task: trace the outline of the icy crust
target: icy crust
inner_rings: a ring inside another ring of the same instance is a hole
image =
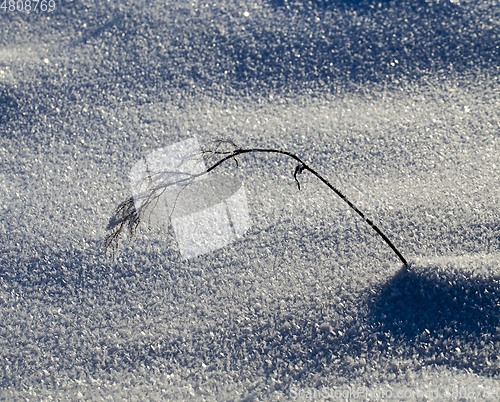
[[[497,308],[498,236],[497,221],[498,189],[490,184],[498,177],[498,115],[494,95],[484,95],[493,106],[484,111],[480,97],[458,88],[452,101],[434,87],[414,90],[412,97],[391,93],[369,99],[361,94],[318,100],[307,97],[276,104],[271,100],[260,103],[244,98],[230,103],[196,98],[182,107],[170,102],[118,109],[96,107],[73,117],[68,126],[54,118],[48,119],[53,128],[4,140],[0,152],[10,162],[2,165],[1,187],[5,192],[1,223],[1,352],[8,363],[0,367],[5,400],[35,394],[79,400],[91,394],[108,396],[116,391],[137,399],[200,400],[291,399],[293,387],[318,389],[325,385],[382,387],[388,384],[415,384],[432,390],[435,384],[465,382],[487,386],[498,380]],[[376,235],[309,176],[302,176],[300,193],[293,179],[293,167],[281,158],[241,158],[239,171],[230,163],[220,173],[240,175],[249,191],[252,227],[240,242],[188,263],[181,262],[172,228],[150,231],[145,225],[132,245],[123,245],[116,262],[103,258],[101,244],[110,215],[118,203],[130,193],[127,173],[136,161],[153,150],[192,136],[195,130],[204,146],[218,133],[238,143],[292,149],[311,162],[386,230],[413,265],[404,275],[397,260]],[[466,136],[479,120],[484,128],[471,138]],[[469,114],[463,105],[473,105]]]
[[[62,2],[50,19],[22,13],[7,13],[5,21],[5,37],[3,45],[9,46],[21,31],[26,42],[51,43],[51,33],[60,33],[73,68],[68,68],[67,75],[83,84],[77,91],[95,99],[101,91],[93,90],[96,83],[109,94],[126,100],[133,99],[144,102],[158,91],[165,92],[175,89],[202,92],[208,90],[264,92],[271,88],[285,89],[347,85],[351,83],[384,82],[411,77],[420,78],[428,72],[444,74],[498,67],[499,51],[498,7],[491,1],[468,2],[424,0],[400,1],[396,4],[386,1],[376,3],[368,0],[348,2],[338,1],[257,1],[248,6],[232,0],[219,3],[139,1],[133,4],[112,4],[98,0]]]
[[[241,400],[250,397],[260,400],[292,399],[296,390],[364,388],[369,390],[414,388],[425,391],[455,386],[495,387],[500,367],[498,356],[498,298],[500,291],[498,254],[413,260],[407,270],[396,264],[385,266],[359,258],[355,251],[344,250],[343,258],[335,258],[336,250],[319,250],[313,258],[302,252],[303,248],[314,251],[314,242],[283,234],[283,227],[254,235],[230,249],[185,264],[172,257],[127,254],[120,257],[119,265],[98,267],[91,253],[68,256],[51,265],[73,271],[84,265],[87,270],[81,283],[69,278],[53,286],[32,282],[14,282],[2,277],[2,352],[7,364],[2,366],[3,396],[5,401],[19,397],[84,399],[93,393],[97,398],[119,392],[121,397],[178,400]],[[376,244],[367,239],[368,244],[357,251],[364,253]],[[262,251],[247,253],[258,244],[266,246]]]
[[[380,293],[374,299],[370,311],[371,319],[380,333],[379,341],[395,340],[403,342],[398,353],[424,366],[439,365],[443,364],[492,375],[500,374],[500,362],[494,351],[500,347],[500,272],[499,254],[479,255],[470,254],[465,256],[455,256],[415,259],[407,269],[403,269],[382,286]]]
[[[93,399],[170,400],[293,400],[294,391],[364,386],[370,389],[415,387],[423,391],[459,385],[490,388],[499,383],[498,294],[500,163],[498,54],[500,9],[494,1],[364,1],[256,2],[249,8],[240,2],[205,3],[137,2],[130,6],[115,2],[88,1],[58,2],[54,15],[10,13],[1,18],[0,93],[0,394],[1,400],[80,400]],[[229,138],[242,147],[267,147],[292,151],[326,176],[385,231],[412,264],[406,271],[383,242],[311,176],[300,175],[300,192],[292,176],[296,165],[275,157],[246,157],[220,168],[221,174],[236,175],[246,183],[252,225],[239,241],[190,261],[182,261],[172,226],[150,230],[144,224],[132,244],[122,243],[116,262],[103,256],[102,241],[113,209],[131,194],[127,174],[138,160],[160,148],[196,136],[203,148],[216,138]]]
[[[467,372],[467,382],[488,386],[498,379],[497,308],[498,236],[497,221],[498,189],[490,184],[499,174],[492,166],[498,164],[497,107],[481,110],[479,98],[459,89],[453,101],[440,107],[439,90],[426,88],[408,98],[396,93],[368,99],[352,94],[342,99],[313,100],[307,97],[281,104],[268,99],[264,105],[243,98],[232,104],[197,98],[183,108],[169,102],[118,110],[96,107],[71,119],[70,126],[79,136],[64,130],[65,124],[49,118],[53,129],[5,140],[0,151],[9,163],[1,166],[5,205],[1,222],[1,350],[7,364],[1,366],[1,385],[6,400],[36,394],[79,400],[93,393],[106,396],[118,392],[137,399],[222,400],[291,398],[293,387],[318,389],[324,385],[359,385],[414,384],[431,389],[441,381],[456,384]],[[412,264],[406,275],[390,250],[311,177],[302,176],[300,193],[292,176],[294,166],[279,158],[248,158],[240,160],[241,170],[229,164],[221,172],[242,175],[248,189],[253,226],[240,242],[186,264],[180,260],[172,228],[149,231],[145,225],[132,245],[124,244],[116,262],[102,257],[101,240],[112,209],[129,194],[127,172],[139,158],[155,149],[192,136],[196,129],[201,143],[207,145],[215,133],[232,138],[238,143],[293,149],[334,182],[388,232]],[[467,140],[468,127],[492,115],[480,133]],[[474,104],[471,115],[456,105]]]

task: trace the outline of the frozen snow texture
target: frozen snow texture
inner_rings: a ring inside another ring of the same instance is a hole
[[[292,398],[291,387],[317,390],[324,386],[346,387],[443,389],[460,386],[491,390],[499,385],[499,297],[500,114],[499,84],[500,8],[495,1],[316,1],[214,2],[133,2],[74,1],[60,1],[54,14],[5,13],[0,20],[0,70],[7,72],[0,79],[0,190],[4,192],[0,223],[0,398],[4,400],[94,399],[169,400],[284,400]],[[221,177],[236,177],[233,195],[244,180],[251,226],[238,242],[186,261],[180,258],[173,228],[142,227],[135,242],[125,247],[115,262],[102,256],[101,245],[108,219],[119,202],[130,196],[129,169],[146,154],[195,136],[203,147],[215,138],[230,138],[241,146],[259,146],[293,150],[340,188],[388,232],[412,264],[406,273],[388,249],[310,176],[302,175],[300,193],[293,179],[294,166],[281,158],[248,156],[220,168]]]

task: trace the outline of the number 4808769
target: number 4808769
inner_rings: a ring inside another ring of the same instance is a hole
[[[35,12],[39,11],[46,12],[50,12],[54,11],[56,5],[54,0],[16,0],[3,0],[0,6],[0,9],[4,11],[4,12],[23,11],[29,12],[33,11]]]

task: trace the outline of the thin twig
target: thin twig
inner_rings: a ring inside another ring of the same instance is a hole
[[[131,239],[134,236],[140,221],[142,215],[153,199],[157,199],[170,186],[176,184],[183,184],[187,185],[196,178],[209,173],[225,162],[232,159],[238,164],[236,157],[242,155],[252,153],[269,153],[285,155],[295,160],[298,164],[293,175],[300,191],[300,183],[297,177],[305,171],[309,171],[334,192],[338,196],[368,224],[384,241],[395,253],[405,266],[409,265],[400,252],[383,232],[369,219],[341,192],[315,170],[308,165],[295,155],[289,152],[280,150],[263,148],[242,149],[236,146],[232,141],[220,140],[214,150],[201,151],[203,155],[208,156],[209,160],[215,156],[225,155],[205,171],[201,173],[190,175],[173,183],[157,186],[151,189],[146,197],[146,201],[137,212],[133,207],[133,198],[129,199],[120,205],[107,228],[113,232],[107,237],[105,245],[107,251],[110,247],[113,251],[117,250],[119,237],[122,231],[127,228]],[[224,144],[235,148],[231,151],[220,151],[219,149]]]

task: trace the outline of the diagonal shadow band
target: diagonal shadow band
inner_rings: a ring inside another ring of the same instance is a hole
[[[470,269],[461,271],[442,264],[432,264],[424,268],[411,266],[408,271],[402,269],[394,277],[384,284],[376,296],[372,298],[369,313],[367,318],[381,348],[385,345],[398,345],[400,355],[404,358],[422,365],[444,365],[468,370],[483,375],[498,375],[500,371],[500,363],[497,352],[500,342],[500,276],[489,273],[482,276]]]
[[[495,335],[500,321],[500,277],[479,277],[471,278],[466,275],[452,272],[445,272],[438,266],[419,270],[402,270],[384,285],[380,293],[374,301],[371,312],[373,322],[377,322],[381,329],[408,340],[413,340],[423,334],[433,334],[443,332],[451,332],[456,336],[466,336],[473,333]]]

